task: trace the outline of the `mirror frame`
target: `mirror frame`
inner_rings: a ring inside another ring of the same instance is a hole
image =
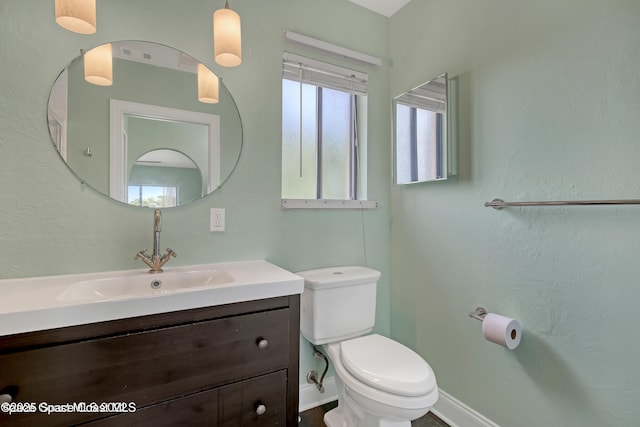
[[[435,182],[444,181],[457,174],[457,106],[456,102],[457,96],[457,80],[449,78],[447,73],[443,73],[431,79],[407,92],[394,97],[392,101],[392,136],[393,140],[392,145],[393,181],[393,185],[406,185],[430,182]],[[443,133],[442,156],[444,157],[442,161],[442,176],[437,178],[403,182],[398,182],[398,147],[397,124],[397,106],[401,98],[409,96],[416,91],[433,81],[443,77],[445,84],[445,105]]]

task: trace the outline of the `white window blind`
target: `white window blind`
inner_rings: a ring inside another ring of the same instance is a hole
[[[396,98],[397,102],[408,106],[420,108],[438,113],[446,113],[446,84],[441,83],[434,81],[428,83],[428,88],[420,87],[412,90]]]
[[[292,80],[351,93],[357,95],[367,95],[368,83],[368,75],[365,73],[330,64],[287,52],[283,53],[283,78]]]

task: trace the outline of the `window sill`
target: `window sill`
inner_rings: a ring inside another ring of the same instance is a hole
[[[295,209],[356,209],[360,210],[369,209],[374,209],[379,207],[379,202],[367,200],[339,200],[325,199],[321,200],[311,199],[281,199],[281,208],[286,210]]]

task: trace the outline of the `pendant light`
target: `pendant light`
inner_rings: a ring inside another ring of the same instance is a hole
[[[219,102],[219,80],[217,76],[203,64],[199,63],[197,68],[198,74],[198,99],[200,102],[214,104]]]
[[[94,34],[96,31],[96,0],[55,0],[55,11],[56,23],[62,27],[70,31],[82,34]]]
[[[84,53],[84,73],[86,81],[93,84],[103,86],[109,86],[113,84],[112,69],[112,45],[109,43],[96,47]]]
[[[215,11],[213,15],[214,51],[215,62],[222,66],[229,67],[234,67],[240,65],[242,61],[241,34],[241,27],[240,16],[234,11],[229,8],[228,0],[226,0],[224,8]]]

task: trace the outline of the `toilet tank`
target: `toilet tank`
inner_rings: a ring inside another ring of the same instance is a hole
[[[316,345],[340,341],[359,336],[371,331],[375,323],[377,282],[380,277],[380,272],[365,267],[355,266],[346,266],[317,269],[299,272],[297,274],[305,279],[304,291],[301,297],[301,333],[307,340]]]

